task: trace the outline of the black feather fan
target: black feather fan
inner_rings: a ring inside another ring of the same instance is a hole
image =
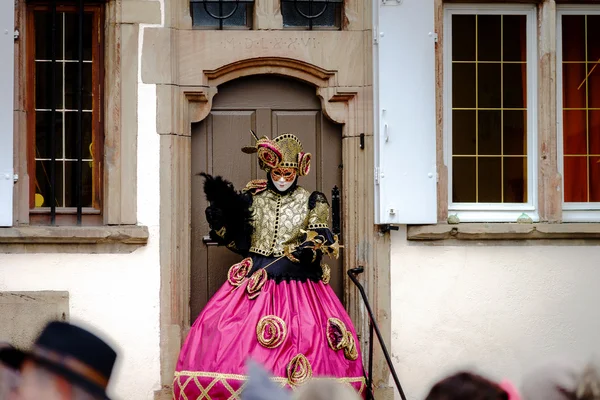
[[[253,231],[252,220],[252,198],[251,194],[236,191],[232,183],[219,176],[212,176],[202,172],[200,175],[205,178],[204,185],[204,190],[207,200],[211,206],[221,210],[223,217],[223,223],[225,227],[225,239],[227,243],[234,242],[238,252],[244,254],[249,250]]]

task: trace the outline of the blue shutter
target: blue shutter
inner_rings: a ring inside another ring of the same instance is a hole
[[[436,128],[435,85],[435,61],[434,0],[409,0],[387,1],[375,0],[374,56],[375,140],[375,221],[379,224],[424,224],[437,222]]]

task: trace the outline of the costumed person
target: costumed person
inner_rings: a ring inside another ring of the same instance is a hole
[[[298,177],[309,174],[311,154],[303,152],[302,144],[295,135],[285,133],[273,139],[255,137],[256,145],[241,149],[246,153],[257,153],[260,167],[267,172],[267,179],[252,180],[240,193],[225,179],[204,174],[204,190],[209,204],[206,213],[212,239],[246,258],[230,267],[227,280],[209,301],[191,328],[179,355],[173,387],[175,399],[238,399],[246,379],[246,359],[254,359],[273,375],[272,379],[283,387],[294,390],[314,378],[328,378],[351,386],[364,397],[366,390],[364,372],[356,333],[350,318],[329,284],[330,270],[323,256],[338,257],[341,246],[329,227],[329,205],[324,194],[317,192],[310,193],[297,184]]]

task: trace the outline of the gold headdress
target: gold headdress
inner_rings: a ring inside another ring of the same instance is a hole
[[[242,151],[247,154],[258,153],[259,162],[260,168],[266,171],[280,167],[297,168],[299,176],[304,176],[308,174],[310,169],[311,154],[303,152],[303,148],[301,142],[295,135],[288,133],[281,134],[273,139],[270,139],[264,136],[259,139],[252,130],[251,132],[256,140],[256,145],[242,148]]]

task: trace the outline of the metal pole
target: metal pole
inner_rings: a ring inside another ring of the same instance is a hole
[[[372,384],[373,380],[372,376],[373,366],[373,344],[374,334],[373,323],[369,320],[369,348],[368,371],[368,378],[367,382],[369,390],[368,391],[368,400],[372,400],[374,399],[372,391]]]
[[[406,400],[406,397],[400,383],[391,359],[378,326],[376,322],[365,292],[363,287],[355,276],[365,271],[363,267],[358,267],[353,269],[348,270],[347,274],[353,282],[358,288],[367,309],[371,324],[373,325],[385,358],[393,378],[402,400]]]

